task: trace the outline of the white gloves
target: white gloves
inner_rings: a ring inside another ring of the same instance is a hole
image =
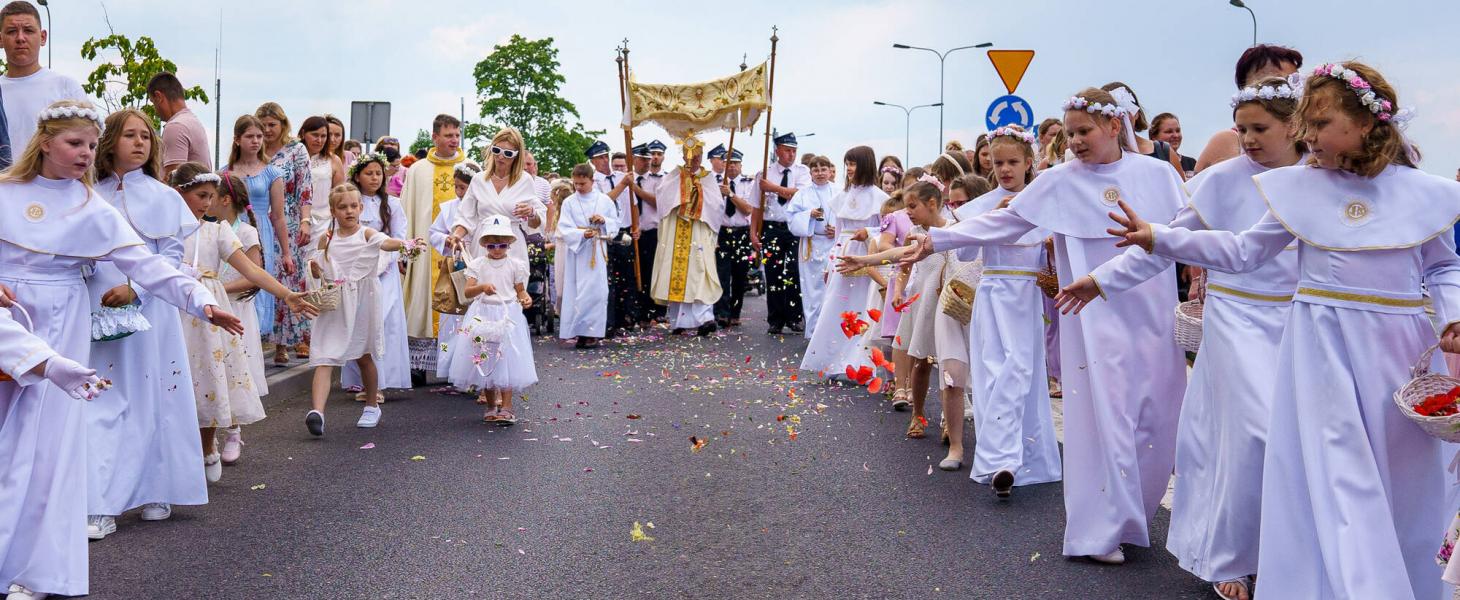
[[[43,377],[66,392],[74,398],[84,400],[90,400],[98,396],[101,392],[110,387],[109,383],[104,381],[96,376],[96,371],[67,358],[57,355],[47,360],[44,370]]]

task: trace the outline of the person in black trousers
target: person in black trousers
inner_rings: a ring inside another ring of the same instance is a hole
[[[806,166],[796,162],[797,142],[793,132],[775,136],[775,160],[757,181],[757,190],[763,210],[762,232],[751,232],[751,244],[758,254],[764,256],[765,280],[768,314],[768,333],[780,335],[786,327],[798,333],[803,331],[798,257],[799,239],[789,231],[785,207],[798,190],[811,185],[810,171]]]
[[[725,159],[724,174],[716,174],[725,202],[725,218],[718,237],[717,258],[717,271],[723,293],[714,308],[717,322],[721,328],[740,326],[743,301],[748,286],[752,257],[749,230],[752,205],[748,198],[754,189],[755,179],[742,174],[743,153],[738,150],[732,150]]]

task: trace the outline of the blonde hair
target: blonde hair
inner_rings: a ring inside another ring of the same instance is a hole
[[[904,193],[903,189],[897,189],[892,192],[882,205],[880,209],[880,214],[884,216],[905,208]]]
[[[1097,88],[1087,88],[1074,95],[1083,98],[1092,104],[1099,104],[1114,105],[1115,101],[1110,92]],[[1071,111],[1085,112],[1098,123],[1105,125],[1116,124],[1122,128],[1126,127],[1119,117],[1108,116],[1100,113],[1093,113],[1080,109],[1072,108]],[[1121,135],[1117,136],[1119,146],[1124,150],[1132,152],[1138,152],[1138,148],[1130,147],[1125,131],[1121,131]],[[1137,127],[1132,119],[1132,131],[1140,131],[1144,127]],[[1061,133],[1066,129],[1062,127]]]
[[[1055,132],[1050,141],[1043,149],[1044,158],[1051,166],[1062,162],[1065,152],[1068,147],[1068,138],[1065,133],[1065,129],[1062,125],[1059,130]]]
[[[523,164],[526,150],[524,141],[519,131],[514,128],[509,127],[501,130],[492,137],[491,146],[504,142],[512,144],[516,147],[517,153],[512,159],[507,185],[511,186],[517,183],[523,171]]]
[[[928,172],[946,185],[956,179],[965,175],[973,170],[966,158],[961,151],[949,151],[940,155],[928,166]]]
[[[1379,120],[1345,82],[1331,76],[1314,74],[1306,80],[1302,97],[1296,108],[1297,126],[1296,139],[1304,139],[1312,112],[1319,106],[1343,112],[1359,126],[1370,125],[1370,130],[1363,137],[1360,149],[1356,154],[1339,156],[1342,169],[1363,177],[1371,178],[1378,175],[1391,164],[1418,168],[1406,149],[1402,134],[1395,122]],[[1370,84],[1371,90],[1378,97],[1389,100],[1394,108],[1400,106],[1396,91],[1378,71],[1362,63],[1350,61],[1341,63],[1342,67],[1353,71]],[[1414,148],[1415,157],[1419,156],[1418,148]]]
[[[1262,108],[1270,115],[1283,124],[1290,124],[1298,110],[1299,101],[1293,98],[1279,97],[1266,98],[1254,97],[1253,99],[1241,101],[1232,110],[1234,121],[1238,109],[1247,104],[1254,104]],[[1273,76],[1254,82],[1249,87],[1257,88],[1270,87],[1275,89],[1288,83],[1285,78]],[[1307,144],[1300,138],[1295,137],[1291,140],[1300,155],[1307,152]]]
[[[261,121],[266,118],[273,118],[281,123],[280,144],[286,146],[296,141],[291,132],[290,122],[283,109],[278,103],[270,101],[262,104],[257,108],[254,114]]]
[[[113,155],[121,139],[127,118],[138,118],[147,129],[150,135],[150,147],[147,161],[141,167],[143,172],[155,179],[160,179],[162,171],[162,159],[161,136],[152,126],[151,120],[140,110],[128,108],[116,111],[107,117],[96,149],[95,170],[101,179],[114,174],[115,167],[115,159]],[[122,173],[115,173],[118,177]]]
[[[352,195],[358,199],[361,197],[361,193],[355,185],[349,182],[345,182],[331,188],[328,194],[328,200],[331,216],[329,234],[321,239],[321,249],[323,253],[323,257],[328,261],[328,248],[336,227],[336,221],[332,216],[338,202]]]
[[[35,133],[24,150],[20,153],[13,164],[0,175],[0,183],[21,183],[33,181],[41,172],[45,156],[40,147],[62,133],[69,130],[88,127],[97,129],[99,135],[101,130],[96,122],[87,117],[77,116],[46,119],[39,121]],[[78,109],[96,110],[90,102],[75,100],[60,100],[50,105],[47,109],[70,107]],[[94,169],[88,169],[79,179],[90,192],[95,179]]]

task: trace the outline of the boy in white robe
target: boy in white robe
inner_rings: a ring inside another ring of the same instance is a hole
[[[817,156],[811,162],[812,186],[798,190],[787,207],[788,226],[792,234],[801,239],[798,246],[799,276],[806,338],[811,339],[820,313],[827,280],[830,254],[836,242],[836,230],[827,219],[830,203],[838,192],[832,185],[835,167],[827,157]]]
[[[556,235],[560,243],[558,250],[564,258],[559,338],[564,340],[576,338],[578,348],[594,348],[605,334],[608,303],[608,261],[606,246],[609,232],[618,232],[615,204],[610,198],[594,188],[593,168],[585,163],[573,167],[572,178],[575,193],[564,200],[558,220]]]

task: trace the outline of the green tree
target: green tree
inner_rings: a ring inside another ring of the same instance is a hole
[[[495,46],[492,52],[475,66],[474,73],[482,123],[466,132],[470,141],[470,154],[480,160],[486,143],[501,127],[512,127],[521,131],[528,150],[532,151],[542,171],[565,173],[575,164],[583,160],[583,151],[603,130],[585,131],[579,120],[580,114],[574,105],[559,94],[565,79],[559,72],[558,51],[553,44],[553,38],[530,40],[515,33],[507,43]]]
[[[141,36],[135,42],[124,35],[113,33],[106,37],[89,39],[81,46],[81,56],[87,60],[95,60],[105,50],[114,50],[117,55],[115,59],[102,61],[81,86],[85,92],[102,100],[109,113],[124,108],[139,108],[153,118],[158,118],[147,99],[146,86],[152,77],[161,72],[177,72],[177,65],[161,56],[151,37]],[[184,98],[205,102],[209,101],[207,94],[199,85],[184,90]]]
[[[423,129],[419,129],[414,141],[410,145],[408,152],[412,154],[420,150],[428,149],[432,148],[434,144],[431,138],[430,133]]]

